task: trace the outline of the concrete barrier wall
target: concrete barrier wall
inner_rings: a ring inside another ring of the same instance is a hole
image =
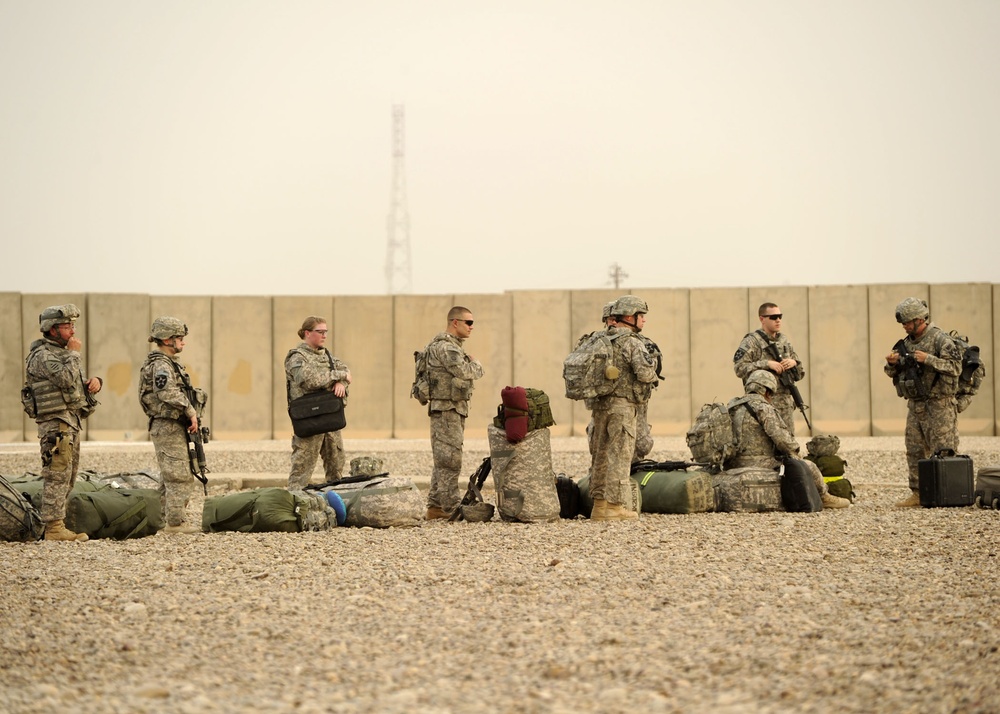
[[[39,337],[37,316],[46,306],[74,302],[84,312],[77,326],[86,373],[104,378],[101,405],[85,426],[85,437],[94,440],[146,440],[146,422],[137,400],[138,371],[150,346],[146,339],[152,318],[168,314],[184,321],[190,330],[182,357],[194,384],[210,392],[206,421],[217,439],[289,439],[292,432],[287,418],[283,358],[299,341],[297,331],[306,315],[325,316],[332,331],[326,345],[352,369],[347,438],[428,438],[426,409],[408,396],[414,373],[413,354],[446,327],[447,311],[456,303],[470,308],[476,322],[466,350],[484,364],[486,376],[476,383],[466,433],[479,439],[494,416],[502,387],[516,384],[544,389],[550,396],[555,421],[553,435],[583,435],[590,416],[582,404],[565,399],[561,373],[562,361],[581,336],[600,327],[601,308],[619,291],[521,291],[484,295],[256,297],[174,297],[116,294],[0,294],[0,323],[6,336],[0,349],[0,441],[35,440],[35,425],[22,414],[19,397],[24,357],[31,342]],[[1000,287],[990,284],[898,285],[700,289],[635,289],[651,306],[644,333],[662,348],[664,381],[653,394],[648,412],[654,435],[683,435],[704,402],[727,400],[743,391],[732,369],[732,357],[743,334],[760,327],[756,309],[764,301],[777,302],[785,316],[783,328],[806,366],[806,377],[799,385],[815,429],[845,435],[896,435],[904,431],[906,407],[883,372],[884,357],[904,332],[894,319],[895,304],[911,294],[929,300],[933,323],[971,337],[987,362],[987,378],[969,410],[960,417],[960,432],[971,436],[1000,434],[1000,386],[992,374],[1000,358]],[[796,432],[806,435],[804,420],[797,416]]]

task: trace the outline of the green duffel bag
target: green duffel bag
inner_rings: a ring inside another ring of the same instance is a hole
[[[154,535],[163,525],[159,491],[151,489],[117,489],[110,487],[99,488],[93,491],[79,490],[75,487],[68,501],[65,524],[69,530],[79,533],[86,533],[91,539],[106,538],[121,540]]]
[[[641,491],[641,503],[642,511],[647,513],[676,514],[705,513],[715,510],[715,496],[711,476],[707,471],[699,470],[694,471],[676,470],[674,471],[651,471],[632,474],[632,479],[638,483]]]
[[[22,478],[8,479],[9,483],[21,493],[25,495],[36,509],[41,509],[42,501],[42,494],[44,482],[41,478],[26,477]],[[83,480],[77,480],[71,492],[71,496],[78,493],[87,493],[99,490],[100,486],[89,481]]]
[[[625,494],[623,506],[627,509],[635,512],[640,513],[644,510],[642,501],[643,497],[642,493],[637,481],[633,479],[629,479],[629,489],[627,494]],[[593,506],[593,501],[590,495],[589,483],[591,479],[589,474],[578,481],[578,486],[580,494],[580,513],[589,519]]]
[[[286,489],[277,487],[256,489],[207,498],[204,503],[202,521],[202,530],[210,532],[230,531],[245,532],[285,532],[292,533],[301,531],[300,520],[296,513],[296,500],[294,495]]]

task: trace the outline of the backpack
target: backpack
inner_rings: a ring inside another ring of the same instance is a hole
[[[503,521],[526,523],[559,521],[561,510],[552,463],[550,435],[548,429],[539,429],[528,433],[524,439],[514,445],[508,441],[504,430],[490,424],[487,428],[488,443],[490,448],[491,468],[497,503],[496,510]]]
[[[947,334],[963,352],[962,365],[962,371],[959,377],[956,397],[959,404],[959,412],[964,411],[971,400],[978,392],[986,373],[985,366],[981,359],[980,348],[969,344],[969,338],[958,334],[957,330],[953,330]]]
[[[25,542],[36,541],[42,538],[44,534],[44,525],[37,510],[30,500],[5,478],[0,475],[0,540],[12,542]]]
[[[587,399],[608,395],[613,391],[618,374],[618,370],[614,363],[614,342],[619,335],[610,334],[605,330],[599,330],[581,338],[575,348],[564,360],[563,373],[567,398],[576,400]]]
[[[415,371],[415,377],[411,387],[411,398],[415,398],[421,405],[426,406],[430,400],[430,386],[428,376],[427,357],[426,348],[423,350],[414,351]]]
[[[502,404],[498,406],[497,415],[493,421],[495,427],[505,429],[508,441],[517,442],[524,438],[528,432],[554,425],[549,397],[543,390],[519,387],[505,387],[501,392]]]
[[[686,442],[691,451],[694,461],[700,464],[707,464],[719,471],[726,460],[734,454],[736,449],[736,440],[729,411],[726,405],[721,403],[711,403],[703,405],[691,428],[687,431]]]

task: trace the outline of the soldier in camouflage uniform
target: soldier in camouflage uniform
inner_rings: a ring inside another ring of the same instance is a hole
[[[103,383],[99,377],[84,378],[80,352],[82,344],[75,336],[75,321],[81,314],[74,304],[47,307],[39,316],[41,339],[32,342],[26,361],[26,379],[35,407],[33,416],[37,424],[42,463],[43,497],[40,516],[45,525],[45,540],[87,541],[88,535],[67,530],[64,522],[68,499],[78,473],[82,420],[92,413],[97,403],[92,395],[100,391]]]
[[[788,374],[796,382],[804,378],[805,372],[794,349],[784,334],[780,333],[782,316],[780,308],[772,302],[766,302],[759,306],[758,313],[762,328],[746,335],[741,342],[733,358],[735,373],[744,383],[755,370],[767,370],[777,375]],[[794,436],[795,426],[794,420],[795,404],[789,389],[778,379],[778,387],[773,399],[773,405],[783,420],[788,431]],[[775,359],[772,350],[771,345],[776,347],[781,360]]]
[[[463,343],[471,334],[473,327],[473,315],[467,308],[456,306],[449,311],[446,331],[435,336],[425,349],[427,363],[429,390],[428,414],[430,419],[430,435],[433,458],[433,468],[426,513],[427,520],[449,518],[460,501],[458,482],[461,471],[465,420],[468,414],[468,406],[475,380],[483,377],[484,371],[480,363],[464,351]]]
[[[309,393],[321,391],[331,391],[346,402],[351,376],[350,370],[344,362],[332,356],[324,346],[328,332],[327,322],[323,317],[309,316],[303,323],[298,333],[303,342],[287,353],[284,363],[290,401]],[[341,480],[345,461],[343,439],[340,430],[304,437],[292,436],[291,469],[287,485],[288,490],[302,490],[309,483],[318,458],[322,458],[326,482]]]
[[[777,381],[773,373],[763,370],[756,370],[750,374],[745,383],[745,396],[731,400],[727,406],[731,416],[736,444],[735,454],[724,463],[726,469],[749,467],[776,469],[780,464],[779,455],[799,459],[800,447],[771,402],[778,387]],[[824,508],[842,508],[850,505],[850,500],[831,495],[818,466],[809,461],[804,461],[814,480],[821,495]]]
[[[188,522],[186,510],[191,495],[194,479],[190,466],[188,442],[185,432],[198,433],[202,426],[201,419],[207,400],[206,392],[192,386],[190,378],[178,357],[185,347],[188,328],[180,319],[164,316],[154,319],[147,342],[155,343],[155,349],[150,351],[140,371],[138,392],[140,403],[149,420],[149,435],[154,447],[161,478],[160,490],[166,524],[161,532],[165,534],[191,534],[201,532],[200,525]]]
[[[886,357],[885,373],[892,378],[900,397],[907,399],[908,407],[905,435],[905,444],[909,473],[910,496],[897,504],[898,508],[919,506],[918,478],[918,462],[943,449],[957,450],[959,443],[956,394],[962,366],[962,352],[949,336],[930,322],[927,304],[922,300],[912,297],[904,300],[896,307],[895,318],[902,325],[907,336],[902,342],[909,359],[904,360],[898,349],[894,348]]]
[[[602,311],[602,321],[603,325],[602,330],[615,326],[615,320],[611,313],[616,301],[610,301],[603,306]],[[586,433],[588,440],[588,446],[592,461],[595,453],[593,437],[593,419],[592,417],[586,428]],[[593,398],[584,399],[585,408],[592,411],[593,407]],[[581,337],[578,341],[577,346],[593,335],[598,333],[595,332]]]
[[[632,461],[635,463],[645,458],[651,452],[654,443],[651,433],[651,428],[648,421],[648,403],[652,390],[657,387],[661,378],[662,360],[662,354],[657,344],[644,335],[638,334],[653,362],[657,380],[651,383],[636,383],[637,395],[640,399],[637,405],[637,420],[636,441]],[[637,394],[644,391],[644,395]]]
[[[652,384],[656,381],[655,363],[638,334],[644,326],[648,309],[645,301],[629,294],[618,299],[611,310],[616,325],[607,327],[608,332],[617,336],[614,342],[614,366],[618,373],[613,390],[609,395],[594,398],[591,405],[593,420],[593,454],[590,489],[593,502],[591,520],[633,520],[638,518],[638,514],[623,507],[626,491],[629,486],[631,461],[635,451],[637,406],[648,399]]]

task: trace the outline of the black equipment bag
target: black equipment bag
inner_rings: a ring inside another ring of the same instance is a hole
[[[567,519],[574,519],[581,514],[581,497],[578,484],[570,477],[561,473],[556,476],[556,489],[560,507],[560,518]]]
[[[786,510],[790,512],[817,512],[822,510],[822,499],[812,473],[804,461],[796,459],[787,459],[784,463],[780,481],[781,499]]]
[[[975,489],[975,503],[981,507],[986,508],[991,508],[995,510],[1000,510],[1000,466],[989,466],[980,468],[976,478]]]
[[[346,418],[343,399],[330,391],[320,391],[306,394],[289,402],[288,411],[295,435],[301,438],[312,436],[323,433],[341,430],[346,427]]]
[[[966,455],[956,455],[950,450],[942,450],[930,458],[918,461],[918,487],[920,506],[925,507],[967,506],[974,504],[974,473],[972,459]]]

